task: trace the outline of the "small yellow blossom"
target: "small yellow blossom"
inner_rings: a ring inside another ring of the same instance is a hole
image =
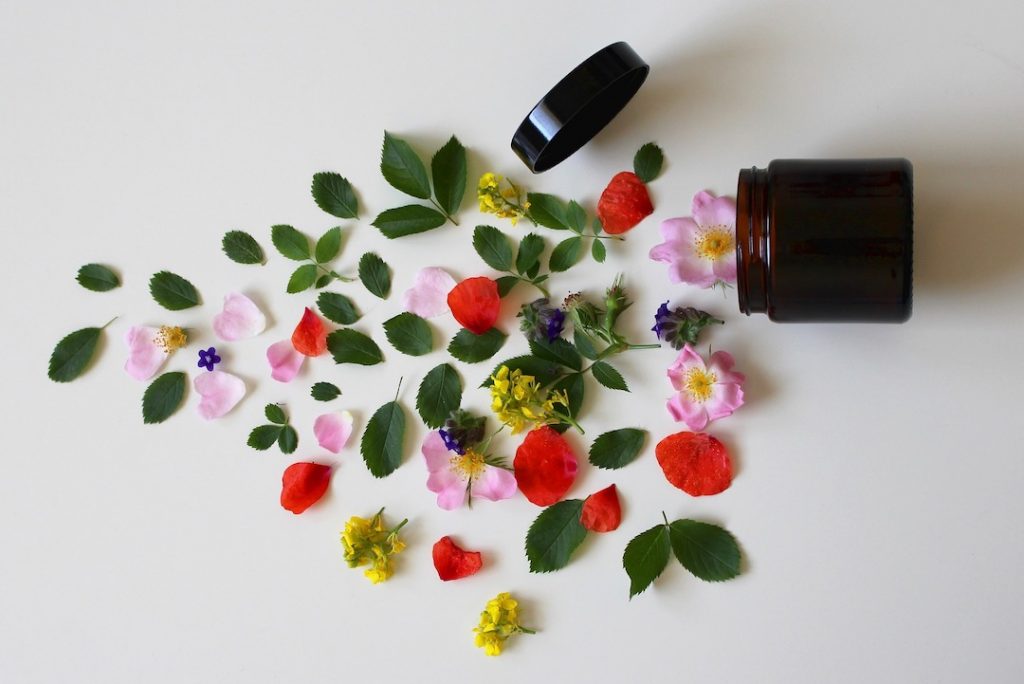
[[[482,175],[478,184],[478,192],[479,210],[483,213],[493,214],[500,218],[509,218],[514,226],[522,218],[528,216],[529,202],[523,200],[521,189],[513,183],[499,175],[489,172]],[[504,181],[505,186],[501,187]]]
[[[491,407],[499,421],[509,426],[513,434],[518,434],[531,425],[543,425],[562,422],[568,417],[555,408],[558,404],[568,410],[568,398],[566,390],[552,391],[543,389],[534,376],[523,374],[520,369],[510,371],[508,367],[503,365],[491,379]]]
[[[382,508],[371,520],[356,516],[350,518],[341,534],[341,541],[344,551],[344,558],[349,567],[353,568],[366,565],[370,566],[363,574],[374,584],[384,582],[394,574],[394,563],[391,557],[405,549],[405,544],[398,536],[398,532],[408,522],[404,519],[400,524],[390,530],[385,527]]]
[[[474,640],[477,647],[484,649],[485,654],[489,656],[496,656],[501,654],[505,642],[511,635],[519,633],[533,634],[536,632],[519,624],[518,611],[518,602],[507,592],[502,592],[488,602],[485,608],[481,613],[478,626],[473,629],[475,635]]]
[[[161,347],[165,352],[169,354],[185,346],[188,340],[186,332],[181,327],[173,326],[161,326],[158,330],[155,340],[157,345]]]

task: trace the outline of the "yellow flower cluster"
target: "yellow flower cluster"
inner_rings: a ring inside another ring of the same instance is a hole
[[[155,341],[168,355],[187,344],[187,334],[181,327],[173,326],[161,326],[158,330]]]
[[[530,204],[522,200],[521,191],[515,184],[493,173],[488,172],[482,175],[478,184],[478,190],[479,210],[484,213],[493,214],[501,218],[510,218],[513,225],[527,215]],[[507,187],[501,188],[503,179]]]
[[[517,434],[530,425],[541,425],[561,422],[565,417],[555,407],[560,405],[568,409],[568,397],[566,391],[550,391],[544,390],[534,376],[523,374],[520,369],[511,370],[506,366],[502,365],[491,379],[491,407],[500,422],[510,427],[512,434]]]
[[[371,566],[363,573],[374,585],[386,581],[394,572],[394,563],[391,556],[399,553],[405,548],[405,544],[398,536],[399,529],[406,524],[407,520],[403,520],[399,525],[392,529],[387,529],[384,524],[383,508],[370,520],[357,516],[350,517],[341,536],[341,542],[344,549],[344,558],[349,567],[353,568],[366,565]]]
[[[502,592],[488,602],[485,609],[481,614],[478,626],[474,628],[476,646],[484,649],[486,656],[496,656],[501,654],[504,643],[512,634],[520,633],[535,634],[534,630],[521,626],[518,621],[518,602],[507,592]]]

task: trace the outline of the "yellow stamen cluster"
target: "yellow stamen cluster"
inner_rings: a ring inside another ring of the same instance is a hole
[[[512,634],[525,633],[534,634],[533,630],[524,627],[519,624],[518,611],[518,602],[507,592],[502,592],[488,602],[484,610],[481,614],[478,626],[474,628],[476,646],[483,649],[488,656],[496,656],[501,654],[504,643]]]
[[[387,529],[384,524],[382,508],[371,520],[356,516],[350,518],[341,534],[341,541],[344,551],[344,558],[349,567],[353,568],[366,565],[371,566],[363,573],[374,585],[386,581],[394,572],[394,563],[391,556],[400,553],[405,547],[405,543],[398,537],[398,531],[408,521],[404,521],[392,529]]]
[[[555,407],[559,405],[568,409],[568,397],[566,391],[550,391],[544,390],[534,376],[523,374],[520,369],[512,370],[503,365],[491,379],[491,407],[499,421],[510,427],[512,434],[518,434],[530,425],[541,425],[561,422],[563,418]]]
[[[529,202],[523,201],[521,189],[513,183],[499,175],[489,172],[482,175],[478,184],[478,190],[479,210],[483,213],[493,214],[501,218],[509,218],[515,226],[521,217],[525,217],[530,206]],[[506,186],[502,188],[503,180]]]
[[[717,260],[732,253],[735,249],[735,240],[732,232],[726,225],[714,225],[700,231],[695,238],[695,251],[699,257],[712,261]]]
[[[460,477],[470,482],[474,481],[485,471],[486,463],[484,455],[472,449],[467,449],[463,455],[453,454],[449,460],[449,464],[452,470],[456,472]]]
[[[685,378],[684,389],[693,401],[702,403],[708,400],[711,396],[714,384],[717,382],[717,374],[702,368],[694,367],[686,373]]]
[[[173,326],[161,326],[158,330],[155,340],[156,344],[169,354],[183,347],[187,344],[187,334],[181,327]]]

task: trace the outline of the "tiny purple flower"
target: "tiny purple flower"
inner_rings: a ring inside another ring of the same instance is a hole
[[[442,439],[446,447],[449,451],[453,451],[460,455],[464,454],[465,450],[459,442],[445,429],[440,429],[439,432]]]
[[[221,357],[217,355],[215,347],[211,347],[205,350],[201,349],[198,353],[199,357],[198,366],[200,368],[204,368],[208,371],[213,371],[215,365],[221,362]]]

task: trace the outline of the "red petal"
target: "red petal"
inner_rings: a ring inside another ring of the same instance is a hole
[[[447,581],[464,578],[474,574],[482,568],[482,558],[480,552],[474,551],[466,551],[455,544],[449,536],[444,536],[433,545],[433,562],[439,577],[442,581]]]
[[[538,506],[547,506],[557,502],[562,498],[574,482],[578,467],[577,460],[569,445],[560,434],[549,426],[544,426],[530,431],[517,451],[513,464],[514,472],[519,488],[527,499]]]
[[[300,462],[291,465],[285,470],[282,479],[282,490],[280,500],[282,507],[296,514],[300,514],[319,500],[327,490],[331,475],[331,466],[305,462]]]
[[[483,276],[465,279],[454,287],[447,296],[447,303],[457,321],[465,328],[478,335],[491,330],[498,318],[501,304],[496,281]]]
[[[602,193],[598,203],[597,214],[601,221],[605,232],[611,234],[620,234],[629,231],[654,211],[646,185],[632,172],[622,172],[615,175]]]
[[[730,486],[732,478],[732,469],[729,455],[724,445],[716,438],[705,433],[680,432],[664,438],[656,447],[656,457],[668,481],[675,486],[693,496],[713,495],[722,492]]]
[[[587,497],[582,508],[580,522],[586,529],[597,532],[609,532],[618,528],[621,521],[621,511],[620,502],[617,494],[616,485],[612,485]]]
[[[294,349],[305,356],[314,357],[323,354],[326,350],[326,343],[327,331],[321,319],[311,309],[307,307],[300,322],[294,331],[291,340]]]

